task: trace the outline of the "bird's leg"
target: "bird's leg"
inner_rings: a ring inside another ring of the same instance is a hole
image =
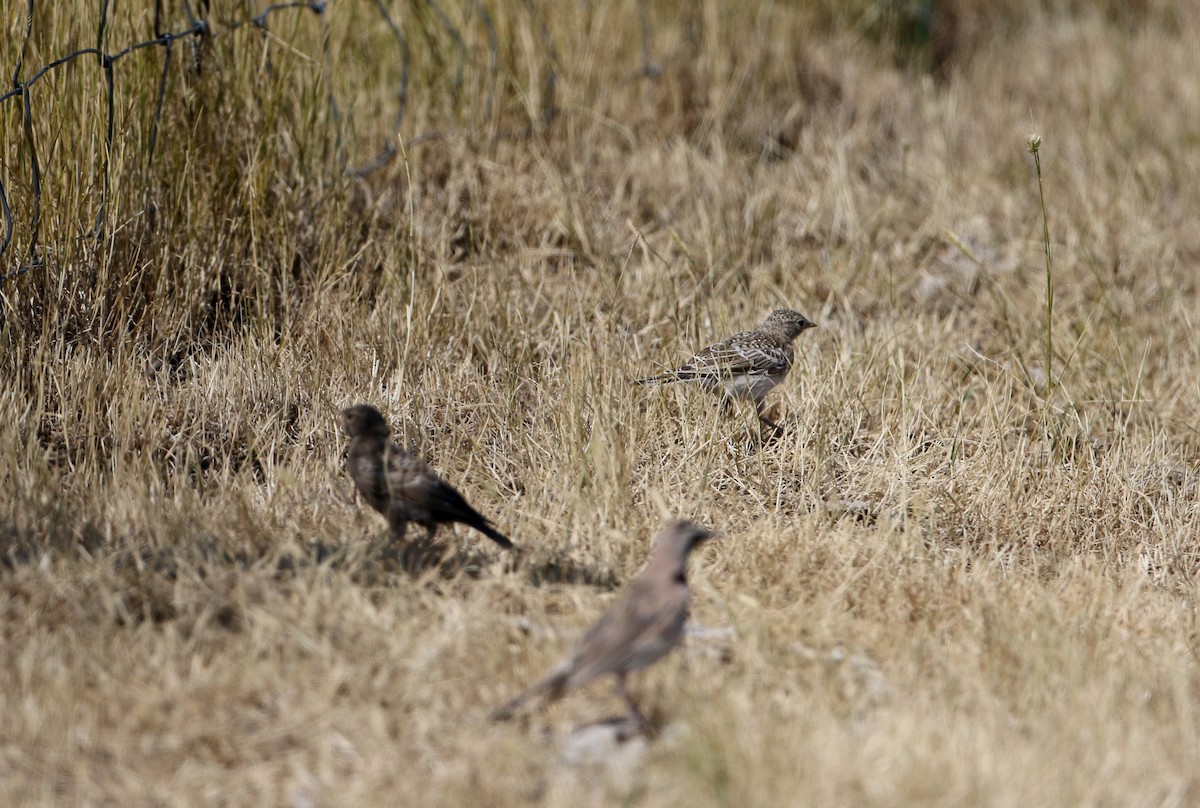
[[[760,414],[759,419],[761,423],[769,427],[778,435],[782,435],[785,431],[781,425]]]
[[[783,428],[776,422],[765,416],[765,409],[762,401],[756,401],[755,405],[758,418],[761,424],[768,426],[775,432],[776,436],[781,436],[784,432]]]
[[[443,553],[436,543],[431,540],[437,527],[424,522],[417,522],[418,526],[424,529],[422,533],[412,540],[403,544],[399,552],[402,565],[410,574],[419,575],[441,564]]]
[[[408,522],[406,519],[393,515],[388,516],[389,528],[389,538],[394,542],[399,542],[403,540],[407,532]]]
[[[462,543],[451,529],[452,541],[448,544],[441,544],[434,540],[439,528],[439,523],[431,521],[421,523],[425,530],[425,534],[421,540],[421,544],[430,557],[437,559],[440,564],[454,558],[459,558],[463,555]]]
[[[640,711],[628,693],[625,680],[627,675],[619,671],[616,675],[616,690],[627,708],[628,712],[625,722],[630,730],[629,735],[635,735],[644,733],[648,723],[645,717]]]
[[[388,522],[388,530],[386,536],[372,542],[373,554],[381,559],[399,559],[400,550],[403,546],[403,540],[407,531],[407,520],[390,512],[386,517]]]

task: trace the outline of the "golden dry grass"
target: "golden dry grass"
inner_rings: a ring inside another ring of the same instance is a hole
[[[883,3],[650,5],[651,52],[663,75],[642,79],[638,5],[620,2],[489,5],[501,46],[492,72],[480,19],[448,8],[471,53],[455,90],[453,39],[431,14],[401,17],[413,51],[412,88],[400,140],[438,133],[364,181],[343,176],[339,151],[359,165],[394,136],[396,50],[371,3],[331,5],[325,66],[319,19],[280,15],[266,38],[247,28],[212,39],[200,78],[173,69],[157,158],[148,169],[143,152],[161,56],[149,50],[118,65],[110,240],[91,240],[103,153],[103,80],[94,60],[57,72],[32,95],[46,180],[43,234],[50,262],[0,289],[0,548],[0,803],[8,805],[1190,805],[1200,803],[1198,288],[1200,184],[1200,17],[1187,4],[959,3],[932,41],[908,47]],[[559,744],[572,728],[620,709],[601,684],[524,723],[490,725],[486,712],[556,660],[641,564],[650,535],[669,516],[689,516],[726,533],[692,560],[695,623],[734,629],[731,639],[693,643],[632,683],[661,730],[632,777],[562,763]],[[528,553],[516,570],[463,529],[467,564],[410,576],[376,546],[383,520],[351,499],[336,411],[367,400]],[[747,414],[724,419],[700,392],[632,388],[628,381],[757,320],[786,303],[822,324],[799,340],[800,366],[774,397],[788,434],[764,445]],[[92,36],[95,22],[42,4],[26,64],[39,65]],[[27,154],[15,105],[0,114],[4,181],[27,240]],[[1054,260],[1054,355],[1048,368],[1041,216],[1026,135],[1040,132]],[[110,44],[146,35],[148,12],[117,4]],[[0,47],[7,76],[15,63],[20,19],[13,8]],[[559,60],[553,120],[546,121],[549,47]],[[324,100],[332,89],[345,115],[334,121]]]

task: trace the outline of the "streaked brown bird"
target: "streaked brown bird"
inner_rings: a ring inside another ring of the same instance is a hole
[[[756,330],[739,333],[723,341],[709,346],[698,353],[686,364],[675,370],[654,376],[635,380],[637,384],[660,384],[676,382],[697,383],[704,389],[721,393],[727,403],[736,399],[753,401],[759,419],[775,429],[779,426],[763,416],[763,402],[768,393],[786,378],[794,362],[793,341],[805,330],[814,328],[815,324],[799,313],[789,309],[779,309],[772,312]]]
[[[390,431],[381,413],[370,405],[360,404],[342,410],[342,428],[351,439],[347,459],[348,471],[358,490],[370,505],[387,519],[392,539],[403,539],[410,521],[427,530],[427,539],[432,538],[441,523],[461,523],[474,528],[504,548],[513,548],[512,542],[493,527],[491,522],[469,505],[458,491],[446,482],[418,456],[403,449],[389,440]]]
[[[692,522],[680,521],[666,525],[656,537],[646,566],[635,578],[615,605],[583,636],[573,654],[558,665],[545,677],[493,712],[493,720],[506,720],[531,699],[544,695],[547,704],[609,672],[616,677],[616,688],[628,711],[627,720],[638,732],[645,728],[646,720],[626,691],[627,674],[651,665],[681,643],[689,607],[689,592],[686,575],[688,555],[699,543],[714,534]]]

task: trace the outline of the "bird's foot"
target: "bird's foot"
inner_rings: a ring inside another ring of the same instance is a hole
[[[760,430],[760,434],[770,438],[772,442],[781,438],[786,434],[785,428],[778,423],[760,414],[759,416]]]
[[[648,734],[649,723],[643,714],[635,709],[628,714],[615,726],[616,732],[616,739],[620,742],[624,742],[632,738]]]

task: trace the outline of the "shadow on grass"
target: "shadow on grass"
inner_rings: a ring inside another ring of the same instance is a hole
[[[101,589],[100,611],[109,612],[119,625],[182,623],[199,627],[216,625],[236,632],[243,624],[238,593],[243,576],[284,582],[303,576],[333,572],[347,576],[356,586],[385,588],[403,585],[405,581],[465,581],[515,573],[533,586],[584,585],[611,591],[621,582],[610,569],[572,559],[564,551],[554,554],[525,552],[520,550],[500,551],[487,543],[456,544],[420,541],[404,543],[388,541],[330,543],[317,541],[285,548],[264,544],[257,547],[231,548],[212,535],[196,533],[179,542],[114,548],[101,531],[86,523],[81,526],[56,525],[42,534],[19,524],[0,523],[0,575],[24,568],[63,563],[93,568],[101,576],[93,581],[109,581]]]
[[[277,575],[293,574],[301,569],[322,566],[347,573],[359,585],[380,585],[399,575],[415,578],[457,579],[462,577],[476,579],[481,578],[493,571],[523,573],[532,586],[563,584],[587,585],[607,590],[615,589],[620,582],[612,570],[573,560],[565,554],[537,557],[519,548],[502,553],[484,545],[450,546],[436,541],[416,540],[402,543],[380,538],[364,547],[352,544],[337,545],[320,542],[309,543],[306,554],[283,556],[276,566]]]

